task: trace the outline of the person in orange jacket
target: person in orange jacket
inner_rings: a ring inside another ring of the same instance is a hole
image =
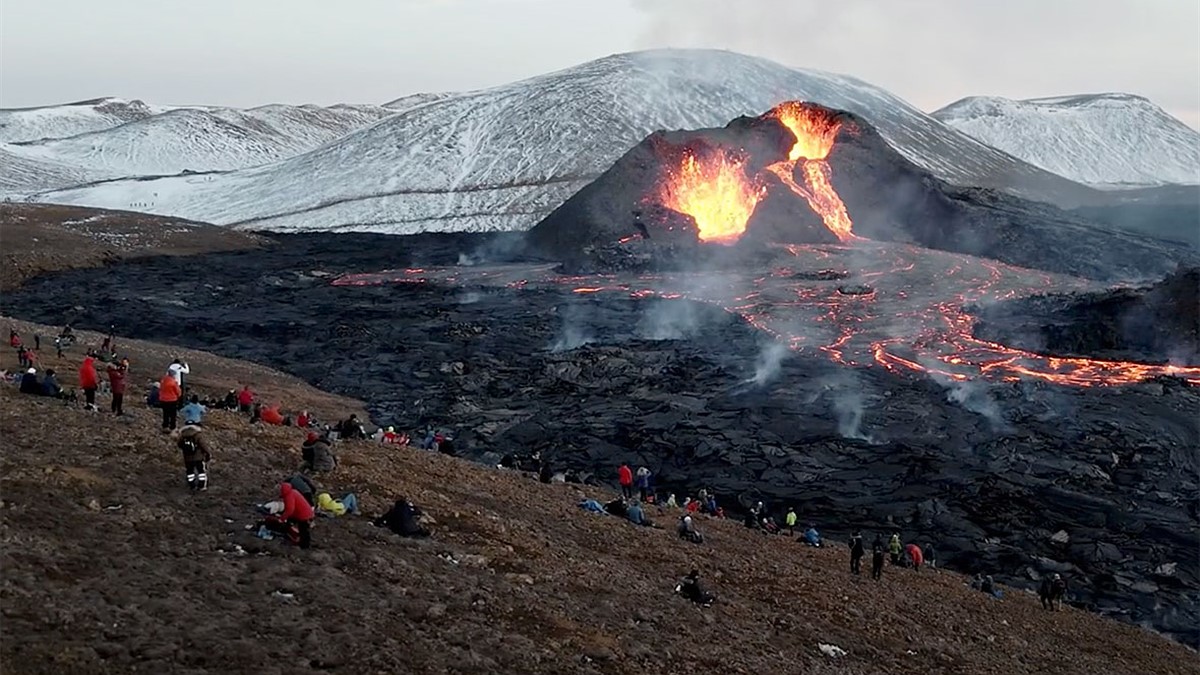
[[[180,386],[171,373],[167,372],[160,381],[158,400],[163,413],[163,432],[173,431],[177,425],[177,415],[182,397],[182,392]]]
[[[618,470],[618,477],[624,499],[631,499],[633,495],[633,472],[627,464],[622,464]]]
[[[95,397],[99,384],[99,378],[95,366],[95,356],[90,350],[79,369],[79,384],[85,395],[85,408],[92,411],[97,410],[95,403]]]

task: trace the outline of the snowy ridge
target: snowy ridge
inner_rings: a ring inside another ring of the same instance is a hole
[[[509,85],[427,101],[310,152],[275,163],[225,174],[117,182],[41,194],[39,200],[112,208],[143,204],[142,210],[229,225],[285,231],[346,229],[403,233],[434,230],[518,230],[530,227],[654,130],[722,126],[738,115],[758,115],[786,99],[803,99],[855,112],[870,122],[902,153],[949,182],[1010,190],[1038,198],[1071,200],[1092,194],[1089,189],[1043,171],[946,127],[888,92],[851,77],[789,68],[767,60],[726,52],[702,50],[668,50],[620,54]]]
[[[90,174],[104,179],[177,174],[184,171],[202,172],[231,170],[269,163],[305,152],[392,113],[381,107],[353,107],[329,108],[273,105],[247,110],[220,108],[178,108],[107,129],[62,139],[38,141],[20,144],[28,155],[49,162],[78,167]]]
[[[1168,184],[1200,184],[1200,134],[1143,97],[1129,94],[1109,93],[1019,100],[994,97],[973,97],[960,100],[933,113],[934,117],[962,132],[1044,169],[1081,182],[1096,185],[1142,186]]]
[[[61,138],[107,129],[168,111],[168,107],[149,105],[141,101],[128,101],[116,98],[104,98],[61,105],[18,109],[0,109],[0,143],[11,143]]]

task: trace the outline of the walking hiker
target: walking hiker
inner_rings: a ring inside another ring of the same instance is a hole
[[[186,425],[177,432],[177,444],[182,453],[185,469],[186,480],[189,488],[193,491],[206,491],[208,486],[208,472],[207,465],[211,458],[211,449],[201,427],[194,425]]]
[[[861,570],[861,559],[864,554],[864,546],[861,533],[856,529],[851,538],[849,543],[851,559],[850,561],[851,571],[854,575],[859,575]]]
[[[112,398],[111,405],[111,411],[115,416],[123,416],[123,400],[126,390],[126,378],[129,364],[127,359],[123,359],[118,363],[110,363],[107,367],[107,374],[109,379]]]
[[[632,498],[633,494],[632,490],[633,486],[633,472],[627,464],[622,464],[618,470],[619,483],[621,488],[623,497],[626,499]]]
[[[161,408],[163,417],[162,428],[164,432],[169,432],[175,429],[177,424],[177,416],[182,395],[181,387],[169,372],[159,381],[158,396],[158,401]]]

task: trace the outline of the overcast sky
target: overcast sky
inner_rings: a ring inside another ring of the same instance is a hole
[[[246,106],[268,103],[384,102],[413,92],[469,89],[499,84],[617,52],[663,46],[724,48],[768,57],[789,65],[847,73],[881,86],[929,111],[967,95],[986,94],[1017,98],[1120,90],[1145,95],[1195,128],[1200,128],[1200,3],[1196,0],[71,0],[0,0],[0,108],[42,105],[111,95],[167,104],[201,103]]]

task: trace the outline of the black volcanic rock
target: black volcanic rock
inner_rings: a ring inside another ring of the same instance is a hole
[[[1169,362],[1200,366],[1200,267],[1180,271],[1151,286],[1138,288],[1119,288],[1097,293],[1041,295],[984,307],[979,310],[974,332],[978,337],[1049,355],[1158,363]]]
[[[645,237],[652,243],[637,254],[652,257],[664,245],[663,260],[645,267],[678,269],[680,265],[710,266],[739,260],[739,251],[767,243],[834,243],[838,241],[803,197],[792,192],[767,166],[786,159],[794,137],[770,112],[756,118],[739,117],[724,128],[653,133],[529,231],[527,241],[540,255],[565,262],[568,270],[601,269],[612,263],[611,256],[596,255],[598,250],[629,237]],[[936,178],[895,151],[869,124],[852,114],[812,104],[802,105],[841,123],[828,160],[832,184],[846,206],[857,235],[875,240],[911,243],[925,247],[991,258],[1015,265],[1101,279],[1155,276],[1169,273],[1177,262],[1198,259],[1185,245],[1149,239],[1095,225],[1052,206],[985,189],[954,187]],[[692,217],[669,210],[657,201],[663,180],[686,152],[703,159],[721,151],[745,157],[745,174],[761,183],[765,191],[748,223],[746,232],[735,246],[700,243]],[[702,249],[718,249],[717,253],[701,255]]]

